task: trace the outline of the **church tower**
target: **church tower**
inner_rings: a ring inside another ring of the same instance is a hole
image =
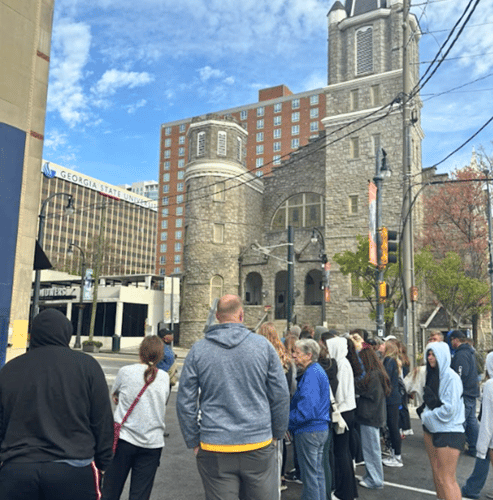
[[[346,0],[344,6],[339,0],[335,2],[328,15],[329,46],[328,51],[328,86],[326,90],[326,116],[323,121],[326,132],[326,233],[328,237],[329,261],[333,262],[333,255],[348,250],[355,251],[357,246],[356,235],[368,236],[368,183],[375,175],[377,149],[383,148],[387,155],[387,164],[392,168],[392,176],[383,182],[383,225],[395,230],[400,228],[403,197],[403,118],[402,114],[403,78],[403,43],[407,47],[410,63],[411,83],[414,88],[419,78],[419,47],[420,31],[416,18],[410,14],[408,20],[411,36],[409,40],[403,40],[403,0]],[[342,275],[334,262],[331,273],[331,302],[328,308],[329,324],[337,328],[357,325],[368,328],[372,326],[368,318],[368,303],[351,287],[351,277]],[[412,120],[411,133],[411,176],[418,181],[421,170],[421,142],[423,134],[420,124],[421,101],[418,92],[410,102]]]
[[[202,337],[210,308],[215,299],[225,294],[239,294],[239,258],[240,248],[258,239],[262,227],[261,211],[263,188],[263,181],[245,168],[245,151],[247,131],[233,119],[209,115],[193,119],[188,131],[189,155],[185,176],[187,193],[185,227],[184,266],[182,305],[180,324],[180,345],[189,346]]]

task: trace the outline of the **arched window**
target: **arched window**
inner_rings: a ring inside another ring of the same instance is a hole
[[[275,283],[275,319],[286,319],[287,315],[286,307],[287,297],[287,292],[288,288],[287,284],[288,278],[287,280],[288,275],[287,271],[280,271],[276,274]]]
[[[222,297],[223,293],[223,286],[224,282],[223,278],[219,275],[216,275],[211,278],[210,285],[210,305],[212,306],[213,303],[216,298],[219,299]]]
[[[356,57],[357,61],[356,74],[359,75],[373,72],[373,28],[370,26],[366,26],[356,31]]]
[[[312,270],[306,275],[305,282],[305,305],[321,305],[323,300],[322,285],[322,270]]]
[[[262,305],[262,278],[260,274],[255,272],[252,272],[247,275],[245,282],[245,305]]]
[[[315,227],[324,225],[324,200],[323,196],[313,193],[301,193],[288,198],[277,210],[271,222],[271,230],[284,230],[290,225],[296,228],[307,227]]]

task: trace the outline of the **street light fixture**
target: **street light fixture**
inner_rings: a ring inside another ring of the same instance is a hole
[[[61,196],[67,197],[67,205],[64,212],[68,215],[72,215],[74,212],[74,199],[72,195],[68,193],[61,192],[59,193],[55,193],[43,201],[39,216],[38,238],[38,243],[42,249],[42,247],[44,232],[44,226],[46,217],[45,212],[47,204],[50,200],[56,197]],[[35,280],[33,296],[33,301],[31,315],[31,325],[34,318],[39,312],[39,303],[40,281],[41,270],[35,270]]]
[[[67,251],[68,255],[74,255],[73,249],[75,246],[80,252],[82,257],[81,268],[81,280],[80,287],[79,308],[79,312],[78,316],[76,338],[74,348],[81,348],[81,332],[83,312],[84,305],[83,300],[84,281],[85,277],[86,269],[86,265],[85,254],[81,247],[73,242],[71,242]]]

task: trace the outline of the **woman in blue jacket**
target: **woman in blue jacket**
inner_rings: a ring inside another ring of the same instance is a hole
[[[464,426],[465,414],[462,396],[463,389],[460,377],[450,366],[451,359],[449,347],[443,342],[434,342],[428,344],[425,351],[427,362],[426,384],[424,390],[424,407],[421,416],[424,432],[424,441],[432,469],[437,498],[448,500],[459,500],[463,497],[456,479],[456,469],[460,453],[465,444]]]
[[[320,350],[320,346],[313,339],[304,339],[296,341],[293,358],[298,368],[302,373],[295,393],[292,398],[290,408],[289,429],[294,437],[303,485],[302,500],[326,500],[325,477],[322,462],[324,444],[328,437],[328,431],[330,419],[330,387],[328,378],[325,372],[317,362]]]

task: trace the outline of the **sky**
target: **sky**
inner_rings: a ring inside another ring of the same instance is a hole
[[[327,86],[327,14],[335,0],[119,0],[56,0],[54,17],[43,158],[112,184],[130,183],[143,180],[158,180],[160,127],[162,123],[256,102],[259,89],[285,83],[294,93]],[[466,27],[443,63],[422,89],[423,168],[439,163],[482,127],[493,115],[493,0],[480,0]],[[421,72],[425,71],[469,3],[473,4],[478,0],[413,0],[411,4],[423,32],[420,44]],[[493,155],[493,121],[465,147],[437,167],[439,172],[447,172],[469,164],[473,148]]]

